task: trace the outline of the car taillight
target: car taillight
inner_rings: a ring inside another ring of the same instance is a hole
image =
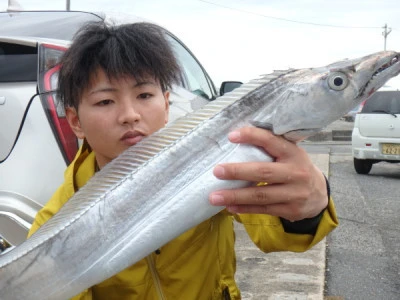
[[[65,111],[59,100],[56,92],[58,80],[58,72],[60,68],[59,60],[61,56],[67,48],[49,44],[40,44],[39,49],[39,92],[42,104],[45,109],[47,117],[62,154],[67,164],[69,164],[73,159],[78,149],[78,141],[75,135],[71,129],[65,116]]]

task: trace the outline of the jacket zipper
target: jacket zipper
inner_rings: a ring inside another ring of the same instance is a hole
[[[155,265],[154,259],[153,258],[153,254],[151,254],[146,257],[146,258],[153,280],[156,291],[160,300],[164,300],[166,299],[162,291],[160,279],[157,272]]]

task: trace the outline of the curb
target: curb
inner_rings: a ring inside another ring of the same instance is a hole
[[[327,141],[351,141],[352,131],[353,130],[333,130],[331,131],[323,131],[319,132],[316,134],[307,138],[306,141],[316,142]]]

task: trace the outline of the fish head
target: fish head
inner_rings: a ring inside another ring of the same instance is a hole
[[[307,69],[301,69],[291,72],[280,78],[280,83],[273,112],[269,111],[268,123],[272,125],[273,132],[278,135],[284,135],[288,140],[299,141],[320,131],[329,124],[338,119],[369,97],[390,79],[398,75],[400,71],[399,53],[391,51],[383,51],[359,58],[343,60],[323,67]]]

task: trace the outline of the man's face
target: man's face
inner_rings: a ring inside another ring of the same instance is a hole
[[[159,83],[150,76],[139,83],[132,77],[125,77],[117,79],[109,80],[103,70],[99,69],[91,79],[89,87],[84,91],[77,111],[72,108],[67,108],[66,113],[68,121],[77,137],[81,139],[85,138],[95,153],[97,162],[100,168],[116,157],[129,147],[141,141],[143,137],[147,136],[165,126],[168,120],[169,104],[169,92],[163,92]]]

